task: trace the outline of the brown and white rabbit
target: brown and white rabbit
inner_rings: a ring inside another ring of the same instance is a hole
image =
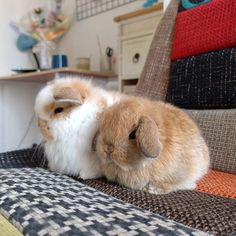
[[[45,151],[49,166],[51,170],[70,175],[79,176],[84,179],[95,178],[101,176],[100,162],[94,151],[92,151],[92,144],[94,136],[98,128],[98,114],[103,111],[104,108],[111,105],[120,98],[118,94],[111,93],[94,86],[89,82],[84,80],[72,78],[61,78],[48,83],[37,95],[35,103],[35,111],[38,118],[38,124],[44,139],[45,139]]]
[[[99,130],[96,136],[96,151],[101,160],[103,174],[111,181],[115,181],[125,186],[135,189],[144,190],[156,194],[168,193],[175,190],[194,189],[197,181],[207,173],[210,160],[207,146],[198,128],[189,116],[179,109],[171,105],[160,102],[150,101],[143,98],[131,97],[121,101],[105,110],[100,117],[100,125]]]

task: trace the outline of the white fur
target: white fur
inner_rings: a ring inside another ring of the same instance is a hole
[[[50,103],[54,101],[53,95],[52,88],[51,86],[47,86],[43,88],[38,94],[35,101],[35,105],[34,109],[36,114],[42,119],[48,121],[49,119],[49,114],[46,114],[43,109],[44,109],[45,105]]]
[[[55,138],[53,141],[48,141],[45,146],[45,150],[48,160],[50,169],[58,172],[76,176],[79,175],[82,179],[95,178],[101,176],[100,163],[98,158],[95,153],[91,150],[92,146],[93,138],[97,130],[97,126],[98,124],[97,120],[96,113],[99,112],[99,107],[95,104],[87,103],[85,102],[82,106],[77,108],[64,120],[54,120],[51,124],[50,128],[52,133]]]

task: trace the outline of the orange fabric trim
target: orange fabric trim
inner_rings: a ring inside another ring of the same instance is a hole
[[[226,173],[213,170],[210,170],[206,176],[201,180],[198,182],[197,186],[196,191],[203,192],[207,193],[224,197],[236,199],[236,175]]]

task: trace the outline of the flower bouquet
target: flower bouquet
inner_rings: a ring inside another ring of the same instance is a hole
[[[17,41],[17,46],[19,50],[24,51],[31,49],[35,57],[38,69],[47,69],[51,68],[51,55],[55,47],[55,43],[57,39],[61,37],[66,33],[69,28],[70,22],[69,18],[61,13],[61,11],[49,11],[43,8],[36,8],[31,11],[27,13],[24,17],[22,17],[19,23],[11,22],[10,24],[13,29],[19,34]],[[38,59],[36,55],[40,58]]]

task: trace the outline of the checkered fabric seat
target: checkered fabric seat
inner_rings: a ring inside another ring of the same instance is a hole
[[[35,149],[29,149],[0,154],[0,214],[16,227],[18,233],[9,230],[2,224],[0,224],[0,236],[4,232],[4,236],[27,235],[37,236],[50,235],[61,235],[65,236],[82,235],[193,235],[208,235],[199,230],[181,224],[141,207],[139,207],[95,189],[80,180],[56,173],[51,172],[41,165],[45,163],[42,155]]]

